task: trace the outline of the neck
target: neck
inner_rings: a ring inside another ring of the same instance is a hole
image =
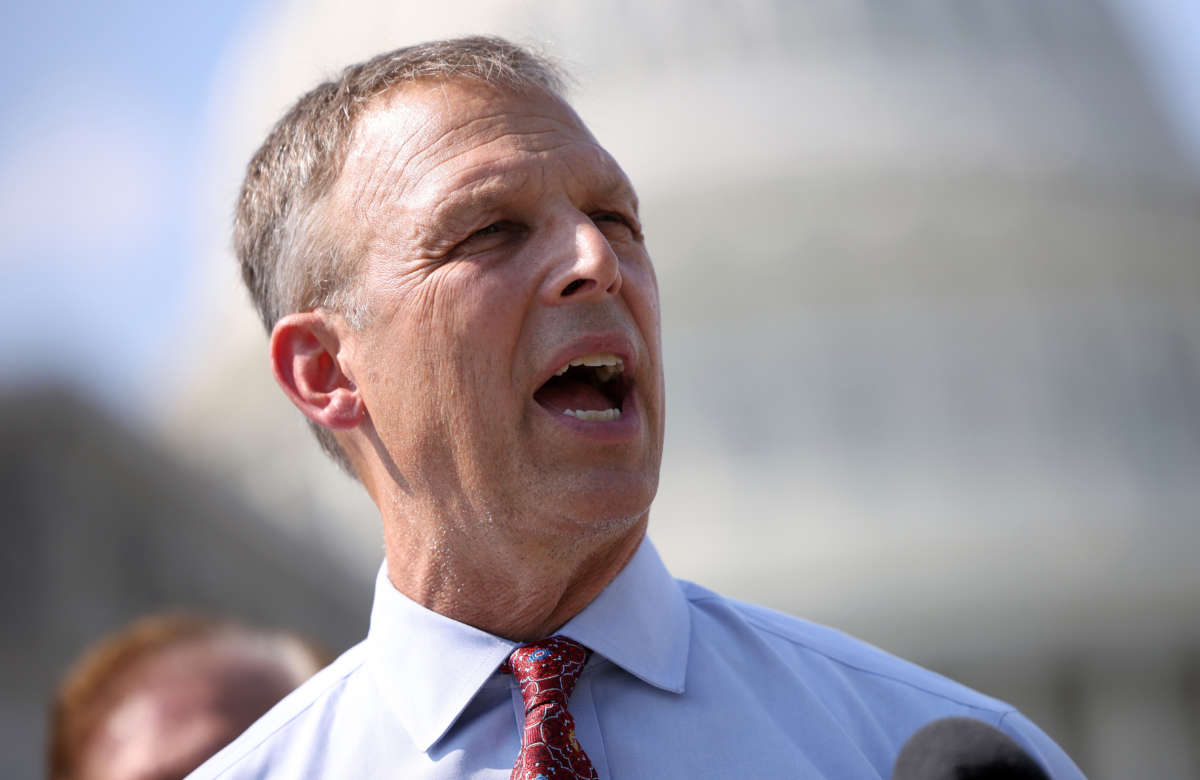
[[[446,522],[442,517],[427,525],[384,513],[385,548],[390,582],[404,595],[431,610],[494,635],[525,643],[549,636],[589,604],[632,558],[645,533],[648,515],[618,522],[599,530],[579,525],[576,533],[541,534],[512,533],[510,524],[495,522]]]

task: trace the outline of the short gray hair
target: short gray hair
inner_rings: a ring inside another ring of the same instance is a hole
[[[354,288],[358,255],[351,236],[337,236],[335,226],[323,224],[320,206],[340,174],[356,122],[373,100],[402,84],[427,80],[467,79],[518,92],[542,90],[562,96],[566,77],[560,67],[546,56],[500,38],[478,36],[430,42],[398,49],[346,68],[337,79],[324,82],[298,100],[274,128],[249,163],[236,208],[234,244],[244,281],[268,333],[280,318],[290,313],[325,308],[345,314],[353,327],[360,323],[362,314]],[[330,430],[311,424],[323,449],[350,475],[354,471]]]

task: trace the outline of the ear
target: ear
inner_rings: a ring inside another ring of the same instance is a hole
[[[277,382],[296,407],[315,423],[334,430],[348,430],[356,427],[365,419],[366,412],[361,396],[352,378],[345,373],[338,358],[341,348],[340,323],[334,321],[329,313],[319,310],[290,314],[280,319],[273,328],[269,348],[271,365]]]

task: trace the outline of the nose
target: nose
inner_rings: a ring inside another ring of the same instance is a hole
[[[544,291],[548,303],[555,304],[571,302],[581,302],[617,294],[621,290],[622,280],[619,260],[606,237],[591,219],[585,217],[567,228],[560,244],[563,248],[563,256],[546,279]]]

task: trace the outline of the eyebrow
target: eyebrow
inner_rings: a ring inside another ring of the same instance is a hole
[[[450,231],[467,229],[466,223],[474,220],[477,215],[499,209],[517,197],[528,185],[535,172],[525,165],[491,172],[478,176],[470,176],[471,168],[464,172],[466,180],[454,189],[435,205],[431,213],[431,224]],[[586,189],[586,198],[579,204],[585,208],[601,207],[616,202],[623,202],[631,205],[636,214],[638,203],[636,194],[628,180],[616,170],[610,169],[584,183],[582,189]],[[494,160],[477,167],[493,166]]]
[[[531,174],[528,170],[512,169],[470,178],[449,192],[431,210],[431,224],[453,230],[461,224],[474,219],[476,215],[497,209],[509,201],[527,185]]]

